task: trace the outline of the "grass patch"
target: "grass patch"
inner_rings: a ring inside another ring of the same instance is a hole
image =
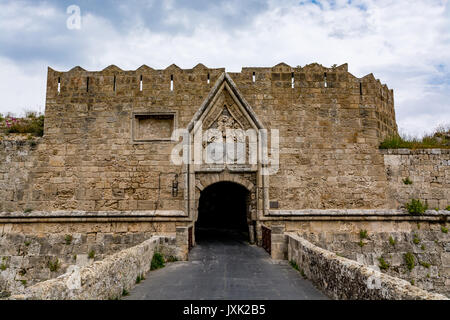
[[[33,212],[33,209],[29,208],[28,208],[24,210],[24,213],[28,214],[29,213]]]
[[[72,235],[66,235],[65,237],[65,241],[66,245],[70,245],[71,244],[73,239]]]
[[[441,229],[442,233],[443,233],[447,234],[448,232],[448,228],[444,227],[446,226],[441,226]]]
[[[57,272],[59,270],[60,266],[60,264],[59,259],[54,260],[56,261],[51,261],[51,259],[48,263],[48,268],[49,268],[51,272]]]
[[[141,283],[142,279],[140,275],[138,275],[135,282],[137,284]]]
[[[305,279],[306,279],[306,275],[303,269],[300,269],[298,265],[295,261],[291,260],[289,263],[293,269],[298,270],[296,271],[300,272],[301,276]]]
[[[128,296],[129,295],[129,291],[124,288],[122,292],[122,296]]]
[[[389,241],[390,245],[394,246],[395,248],[396,243],[397,243],[395,239],[391,236],[390,235]]]
[[[404,253],[404,257],[406,265],[409,271],[412,271],[414,269],[415,265],[415,259],[413,254],[409,252],[405,254]]]
[[[25,241],[24,244],[26,247],[30,246],[31,245],[31,241]]]
[[[358,243],[358,247],[359,246],[362,248],[367,244],[362,240],[361,239]]]
[[[423,261],[419,261],[420,265],[424,266],[423,267],[427,268],[427,269],[431,267],[431,264]]]
[[[406,204],[405,206],[409,214],[414,215],[423,215],[426,211],[428,209],[428,205],[427,204],[423,204],[419,199],[412,199],[411,202]]]
[[[390,264],[385,261],[381,256],[378,260],[379,262],[379,266],[381,270],[385,270],[389,269],[390,265]]]
[[[405,185],[411,185],[414,183],[410,180],[409,176],[408,178],[406,178],[402,180]]]
[[[434,149],[432,148],[450,149],[450,126],[441,126],[436,129],[434,133],[426,135],[423,138],[411,137],[404,135],[397,135],[390,137],[386,138],[380,145],[380,149],[413,149],[411,150],[419,149]]]
[[[7,265],[5,263],[1,263],[3,264],[0,264],[0,269],[1,271],[5,271],[7,269]]]
[[[38,115],[34,112],[28,112],[24,118],[17,118],[10,116],[3,118],[2,125],[4,121],[3,129],[4,133],[9,134],[30,134],[36,137],[42,137],[44,134],[44,125],[45,119],[44,115]]]
[[[95,257],[95,252],[96,251],[92,250],[88,253],[88,258],[90,259],[94,259]]]
[[[368,231],[366,230],[360,230],[360,231],[359,235],[361,240],[366,239],[368,239]]]
[[[294,261],[292,260],[288,263],[290,263],[291,267],[298,271],[300,271],[299,267],[297,263]]]
[[[414,233],[413,239],[413,243],[416,245],[420,244],[421,240],[416,233],[415,235]]]
[[[156,270],[165,267],[165,261],[163,255],[160,253],[156,252],[153,256],[152,258],[151,265],[151,270]]]
[[[450,206],[447,206],[445,210],[448,211],[450,211]]]

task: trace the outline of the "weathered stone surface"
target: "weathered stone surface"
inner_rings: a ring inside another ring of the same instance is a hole
[[[450,149],[409,150],[405,150],[384,150],[380,151],[384,154],[384,159],[388,181],[389,192],[394,200],[396,207],[402,207],[412,199],[419,199],[426,202],[430,209],[445,210],[450,204]],[[405,184],[404,181],[409,178],[412,184]]]
[[[124,289],[129,291],[135,284],[137,277],[146,274],[150,269],[151,261],[154,253],[163,251],[169,242],[161,241],[161,237],[155,236],[139,245],[119,252],[108,257],[101,261],[96,262],[89,266],[81,267],[74,267],[70,268],[69,272],[55,279],[39,283],[26,289],[23,294],[10,297],[13,300],[102,300],[115,299],[121,297]]]
[[[450,297],[450,289],[446,284],[450,276],[449,258],[446,249],[450,242],[450,236],[441,230],[442,224],[425,222],[415,223],[393,228],[387,224],[383,224],[378,227],[372,224],[370,229],[362,223],[346,223],[354,226],[341,231],[342,221],[333,228],[322,227],[321,230],[315,228],[305,229],[297,232],[301,237],[324,249],[331,251],[342,256],[356,261],[369,267],[380,271],[380,257],[387,265],[382,272],[414,283],[418,287],[434,292],[444,294]],[[411,253],[414,258],[414,266],[412,270],[408,269],[405,259],[406,253]],[[367,230],[367,238],[361,239],[360,230]]]
[[[152,237],[153,232],[143,232],[139,233],[119,233],[115,235],[115,239],[101,233],[81,234],[43,234],[39,235],[33,234],[22,235],[6,233],[0,235],[0,264],[4,264],[6,270],[0,270],[0,292],[7,292],[18,293],[22,292],[28,287],[42,281],[57,277],[67,272],[70,267],[75,266],[81,267],[93,264],[96,261],[100,261],[109,255],[141,243]],[[49,263],[55,264],[52,271]],[[91,251],[95,256],[88,257]]]
[[[358,262],[338,256],[336,254],[316,246],[304,239],[293,233],[287,233],[288,243],[289,260],[295,262],[304,273],[306,277],[312,281],[323,291],[333,299],[386,300],[447,300],[446,296],[428,292],[412,285],[404,280],[387,275],[366,266]]]

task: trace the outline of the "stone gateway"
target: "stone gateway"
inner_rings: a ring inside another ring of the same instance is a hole
[[[19,292],[26,280],[31,284],[63,274],[70,265],[89,265],[90,252],[95,251],[97,259],[134,246],[156,235],[176,236],[176,255],[185,260],[200,228],[233,229],[246,233],[249,242],[267,246],[274,259],[288,259],[287,231],[308,235],[308,240],[334,251],[351,253],[347,242],[335,234],[358,235],[363,228],[373,234],[400,231],[406,233],[431,231],[421,235],[423,239],[436,244],[431,258],[437,266],[435,279],[424,279],[424,288],[448,293],[450,272],[448,238],[435,232],[445,226],[450,198],[450,150],[380,150],[379,145],[387,137],[397,134],[393,91],[370,74],[360,79],[348,72],[347,64],[328,68],[318,64],[294,67],[281,63],[273,67],[243,68],[239,74],[208,68],[200,63],[192,69],[181,69],[175,65],[157,71],[145,65],[134,71],[124,71],[113,65],[96,73],[76,67],[65,73],[48,68],[44,137],[35,142],[3,139],[0,143],[0,252],[10,273],[0,275],[0,291],[12,286]],[[412,198],[419,198],[438,210],[420,217],[411,216],[401,209]],[[58,257],[61,268],[51,271],[45,269],[52,257]],[[417,184],[406,186],[400,182],[408,176]],[[369,247],[361,247],[361,257],[367,258]],[[389,240],[383,238],[372,250]]]

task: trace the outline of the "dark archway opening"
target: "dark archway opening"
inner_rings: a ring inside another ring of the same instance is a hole
[[[244,187],[238,184],[229,182],[220,182],[210,186],[202,191],[199,202],[198,215],[198,219],[196,225],[196,241],[200,242],[208,240],[219,240],[225,238],[231,238],[248,241],[249,236],[248,234],[249,230],[248,225],[247,218],[249,198],[249,191]]]

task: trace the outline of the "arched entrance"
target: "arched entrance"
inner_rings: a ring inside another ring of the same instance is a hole
[[[250,193],[245,187],[233,182],[218,182],[204,189],[200,195],[198,211],[198,219],[196,223],[196,241],[200,241],[208,239],[212,237],[216,238],[221,237],[234,237],[249,241],[249,221],[251,220],[249,214],[249,203]]]

